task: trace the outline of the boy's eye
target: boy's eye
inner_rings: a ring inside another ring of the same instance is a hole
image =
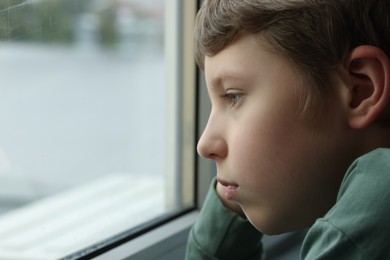
[[[231,104],[233,106],[237,104],[243,96],[242,94],[238,93],[227,93],[223,95],[224,98],[228,100]]]

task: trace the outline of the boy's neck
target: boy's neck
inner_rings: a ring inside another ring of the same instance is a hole
[[[366,141],[364,146],[365,153],[366,153],[375,149],[380,148],[390,148],[390,121],[388,120],[384,120],[382,121],[378,121],[372,124],[369,128],[364,130],[364,134]]]

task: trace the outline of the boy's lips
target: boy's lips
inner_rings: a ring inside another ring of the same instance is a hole
[[[218,177],[217,180],[222,186],[229,187],[238,187],[238,184],[226,181]]]
[[[237,192],[238,184],[226,181],[220,178],[217,178],[217,180],[220,184],[226,188],[225,191],[224,195],[226,199],[231,200],[233,200],[236,196]]]

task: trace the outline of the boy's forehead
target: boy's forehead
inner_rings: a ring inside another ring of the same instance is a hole
[[[249,79],[258,75],[264,71],[274,67],[276,70],[278,66],[286,61],[286,59],[280,55],[270,51],[269,48],[265,47],[256,35],[250,34],[245,34],[230,44],[214,55],[205,56],[204,65],[206,80],[211,86],[219,86],[225,81],[241,81],[244,79]]]
[[[260,51],[260,45],[256,43],[248,37],[241,37],[225,47],[220,51],[213,55],[206,55],[204,60],[206,77],[216,83],[222,79],[236,79],[240,77],[242,73],[240,72],[243,68],[243,66],[249,57],[253,55],[254,48],[259,48]],[[212,75],[212,78],[209,77]]]

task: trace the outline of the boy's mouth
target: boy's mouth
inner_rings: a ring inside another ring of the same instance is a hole
[[[220,184],[226,188],[225,193],[224,195],[226,199],[231,200],[233,200],[236,196],[237,192],[238,184],[226,181],[220,178],[217,178],[217,180]]]
[[[232,187],[237,188],[238,186],[238,184],[232,183],[224,180],[218,177],[217,180],[222,186],[228,187]]]

